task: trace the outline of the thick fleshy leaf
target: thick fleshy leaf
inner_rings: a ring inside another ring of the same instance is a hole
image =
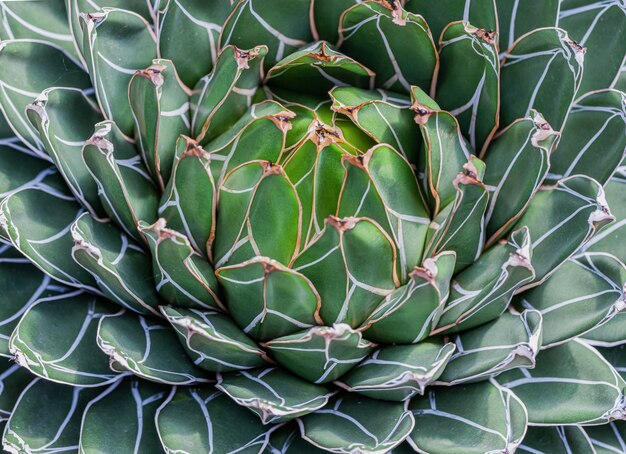
[[[609,87],[624,65],[624,56],[626,52],[626,14],[624,10],[624,5],[617,1],[604,1],[582,2],[574,0],[563,0],[560,5],[559,20],[559,26],[567,30],[571,37],[587,49],[585,67],[591,70],[585,70],[580,88],[580,94],[593,90]]]
[[[52,160],[76,199],[95,216],[100,217],[106,216],[98,195],[97,187],[90,174],[82,158],[81,151],[84,142],[92,135],[95,124],[103,119],[97,105],[79,89],[71,88],[51,88],[43,91],[32,104],[26,105],[26,112],[29,120],[38,132],[47,153]],[[69,104],[72,108],[68,109]]]
[[[489,381],[480,383],[456,386],[449,388],[431,388],[424,397],[414,399],[409,406],[415,420],[415,428],[407,440],[410,446],[419,452],[440,453],[461,452],[465,454],[501,453],[514,452],[526,432],[527,414],[523,405],[513,393]]]
[[[620,375],[624,379],[626,380],[626,346],[623,344],[618,346],[610,347],[605,347],[599,346],[595,347],[600,354],[607,360]]]
[[[306,441],[301,437],[300,430],[296,423],[293,423],[284,425],[275,431],[273,431],[267,448],[272,454],[324,454],[328,452],[312,445]]]
[[[85,91],[89,89],[91,85],[87,74],[79,67],[79,63],[71,58],[59,48],[45,42],[33,40],[10,40],[0,43],[0,109],[16,135],[35,153],[42,158],[49,159],[35,129],[30,123],[24,110],[27,104],[31,103],[42,91],[52,86],[61,87],[72,87]]]
[[[425,388],[438,378],[447,366],[450,359],[455,350],[454,344],[448,343],[443,345],[436,341],[427,341],[412,345],[400,345],[383,347],[375,352],[335,383],[346,390],[376,399],[395,401],[403,401],[411,399],[418,394],[423,395]]]
[[[286,265],[290,263],[300,246],[301,236],[302,208],[294,185],[290,182],[281,166],[267,161],[251,161],[236,168],[228,174],[219,191],[218,216],[215,232],[215,240],[213,244],[213,260],[215,267],[219,268],[228,263],[233,264],[243,262],[257,256],[266,256]],[[278,243],[275,238],[281,239]]]
[[[448,112],[442,110],[424,91],[417,87],[411,87],[411,97],[413,102],[411,109],[414,113],[414,120],[420,128],[423,141],[418,162],[418,178],[432,211],[435,215],[455,199],[457,191],[453,182],[458,173],[463,171],[463,165],[467,163],[470,158],[470,152],[468,144],[461,134],[460,127],[455,117]]]
[[[329,399],[335,392],[324,386],[316,385],[303,380],[277,368],[268,368],[234,374],[218,375],[218,382],[216,387],[225,393],[238,404],[247,408],[256,414],[264,424],[283,422],[305,415],[323,407],[328,403]]]
[[[501,67],[501,127],[507,126],[517,119],[528,116],[532,108],[540,112],[555,130],[561,131],[581,80],[584,55],[584,49],[570,39],[565,31],[557,28],[543,28],[528,33],[515,42],[512,48],[505,52]]]
[[[511,48],[516,40],[525,34],[539,28],[550,27],[554,27],[558,25],[558,16],[561,0],[544,0],[540,2],[532,0],[520,0],[516,1],[502,0],[496,0],[497,11],[499,27],[499,37],[500,49],[505,50]]]
[[[279,62],[268,71],[265,79],[266,83],[285,89],[296,91],[301,91],[305,86],[307,94],[315,94],[324,95],[331,89],[337,86],[351,86],[372,89],[375,73],[359,62],[336,50],[327,43],[322,41],[313,44],[299,51],[292,53]]]
[[[626,423],[623,421],[615,421],[608,424],[590,427],[586,427],[585,431],[595,451],[588,451],[597,454],[617,454],[626,450]],[[585,453],[581,449],[580,453]]]
[[[488,250],[471,266],[456,276],[450,284],[450,295],[436,329],[431,334],[458,332],[481,325],[498,317],[506,310],[515,292],[519,287],[533,279],[535,272],[531,263],[531,248],[530,235],[527,228],[522,228],[512,233],[507,243],[502,242]]]
[[[99,323],[97,339],[98,345],[110,358],[111,368],[116,371],[129,371],[142,378],[160,383],[173,384],[193,384],[209,381],[204,372],[195,367],[185,352],[177,337],[175,330],[169,325],[154,319],[148,319],[128,312],[111,316],[103,317]]]
[[[217,59],[219,35],[223,24],[232,8],[233,0],[219,0],[208,2],[201,0],[167,0],[158,2],[158,29],[157,37],[160,56],[173,61],[179,72],[182,82],[189,87],[193,87],[199,79],[210,72]],[[189,58],[190,55],[196,56],[201,58]]]
[[[436,327],[449,295],[449,285],[454,270],[455,256],[454,252],[445,252],[435,257],[425,259],[422,267],[416,267],[409,275],[409,282],[403,286],[396,289],[390,294],[385,299],[368,318],[360,329],[364,331],[365,337],[370,340],[386,344],[397,343],[401,344],[416,343],[426,338],[432,330]]]
[[[485,173],[485,164],[473,155],[463,167],[463,171],[458,174],[452,183],[457,192],[454,202],[448,205],[439,212],[433,221],[434,231],[428,245],[428,255],[434,255],[446,251],[456,252],[455,273],[467,267],[477,260],[483,249],[485,238],[484,216],[488,203],[489,193],[482,181]]]
[[[371,219],[350,217],[341,219],[331,216],[325,220],[325,228],[293,263],[294,270],[299,271],[310,280],[319,293],[322,303],[320,315],[326,324],[346,323],[353,327],[358,327],[385,297],[391,293],[399,284],[396,274],[396,248],[391,239],[377,223]]]
[[[103,391],[97,389],[65,386],[37,378],[26,387],[20,396],[5,428],[3,438],[3,447],[10,452],[21,453],[33,452],[44,453],[51,453],[75,451],[78,447],[82,415],[86,405]]]
[[[0,203],[0,223],[7,232],[14,247],[31,260],[36,266],[59,282],[75,287],[87,288],[98,294],[95,282],[91,275],[73,260],[71,253],[73,242],[70,231],[71,225],[81,215],[83,210],[75,203],[72,197],[59,192],[51,188],[26,188],[12,194]],[[43,223],[41,213],[48,213]],[[49,209],[53,206],[54,210]]]
[[[120,375],[111,371],[107,358],[97,346],[96,337],[98,323],[103,316],[115,313],[119,309],[103,300],[84,293],[73,293],[62,297],[42,299],[28,309],[21,319],[10,339],[9,347],[18,364],[46,380],[74,386],[101,386],[117,380]]]
[[[82,151],[83,159],[98,187],[98,193],[105,210],[114,221],[127,232],[130,236],[139,241],[143,239],[137,227],[139,221],[152,223],[156,220],[158,201],[157,191],[149,176],[133,143],[127,140],[114,122],[106,121],[96,125],[94,135],[86,141]]]
[[[497,135],[488,150],[485,160],[486,167],[484,181],[490,194],[490,201],[485,215],[487,242],[487,248],[508,232],[514,222],[519,218],[542,183],[548,171],[550,156],[555,146],[558,135],[538,112],[531,110],[530,116],[515,121]]]
[[[113,224],[100,222],[85,213],[76,220],[71,229],[71,234],[75,244],[72,250],[72,256],[76,262],[93,276],[102,292],[112,301],[122,306],[142,314],[160,315],[157,308],[159,301],[159,296],[156,290],[149,257],[144,251]]]
[[[24,389],[33,379],[32,374],[26,369],[3,357],[0,361],[0,425],[4,426],[11,415],[18,399]]]
[[[567,261],[542,285],[523,293],[517,300],[518,305],[526,309],[535,309],[541,312],[544,322],[543,348],[549,348],[584,334],[595,327],[605,324],[622,312],[626,312],[626,266],[614,257],[605,253],[588,253]]]
[[[523,289],[540,284],[597,231],[614,220],[606,203],[603,187],[594,180],[580,175],[560,180],[556,185],[539,190],[514,228],[525,227],[529,228],[533,252],[532,266],[535,270],[534,280]]]
[[[535,358],[542,343],[542,334],[545,330],[542,325],[541,312],[533,310],[528,310],[520,314],[506,313],[489,323],[457,335],[454,340],[457,350],[436,383],[452,386],[461,383],[468,383],[480,381],[510,369],[521,368],[533,368],[535,364]]]
[[[434,38],[438,40],[445,26],[452,22],[461,20],[468,22],[477,27],[493,32],[497,32],[498,28],[498,24],[495,1],[493,0],[468,0],[464,1],[452,0],[441,0],[437,1],[427,0],[406,0],[405,8],[410,11],[420,14],[425,18],[431,29]]]
[[[360,332],[354,330],[347,324],[336,324],[331,327],[315,327],[308,330],[287,336],[277,338],[263,344],[272,354],[274,359],[285,368],[309,381],[316,383],[328,383],[338,378],[354,367],[370,353],[376,345],[364,339]]]
[[[266,257],[256,257],[246,262],[217,269],[216,274],[225,296],[229,310],[235,321],[245,333],[255,339],[263,341],[293,333],[305,328],[322,323],[319,313],[321,304],[320,296],[311,281],[304,275],[277,262]]]
[[[98,12],[83,13],[80,17],[83,36],[84,55],[100,107],[106,118],[115,122],[124,134],[131,136],[135,125],[128,98],[128,85],[135,72],[149,67],[157,55],[156,39],[148,22],[137,13],[123,9],[107,7]]]
[[[179,79],[176,69],[170,60],[157,59],[146,69],[137,71],[130,81],[128,91],[129,101],[135,125],[138,145],[145,163],[154,179],[162,191],[170,178],[174,159],[175,147],[179,134],[190,134],[189,104],[190,90],[185,87]]]
[[[418,182],[410,165],[398,152],[386,145],[379,145],[370,149],[366,154],[357,156],[345,155],[342,160],[347,171],[340,195],[338,213],[339,217],[354,216],[368,217],[378,222],[393,239],[398,248],[399,274],[402,282],[406,282],[412,269],[421,262],[424,245],[430,221],[428,213],[420,197]]]
[[[314,445],[328,451],[347,454],[356,452],[371,453],[379,453],[386,452],[400,444],[413,429],[415,423],[412,415],[407,409],[408,403],[387,402],[349,394],[342,394],[331,402],[327,408],[319,410],[298,420],[303,438]]]
[[[612,366],[593,348],[578,340],[574,340],[565,344],[543,351],[537,356],[537,366],[533,370],[521,369],[508,372],[497,377],[498,382],[514,392],[523,402],[528,411],[529,423],[533,425],[565,425],[582,424],[587,425],[604,424],[615,419],[623,419],[625,412],[624,388],[626,384]]]
[[[485,149],[498,126],[499,118],[499,63],[496,33],[475,27],[467,22],[456,22],[448,25],[443,32],[439,46],[440,65],[436,81],[435,99],[443,109],[448,111],[456,117],[465,136],[476,153]]]
[[[336,125],[341,120],[348,119],[376,142],[389,144],[400,153],[412,165],[416,165],[419,149],[419,128],[413,120],[413,114],[408,108],[411,102],[405,96],[388,93],[381,90],[371,91],[349,87],[339,87],[330,91],[329,95],[333,102],[331,108],[336,113],[335,120]]]
[[[191,124],[192,135],[203,145],[225,132],[236,123],[239,118],[250,107],[254,93],[262,78],[264,59],[267,53],[267,46],[259,46],[246,50],[240,49],[234,46],[227,46],[222,49],[212,72],[201,79],[194,88],[190,102],[192,107]]]
[[[172,325],[176,331],[183,346],[196,365],[211,372],[226,372],[250,369],[265,366],[271,361],[263,350],[250,340],[228,316],[215,311],[202,312],[195,309],[182,309],[167,307],[162,307],[162,313]]]
[[[535,427],[529,427],[525,437],[516,452],[524,454],[601,454],[593,448],[592,443],[589,437],[585,432],[594,428],[589,427],[584,429],[578,426]]]
[[[178,306],[208,309],[224,309],[217,293],[218,289],[217,281],[211,264],[203,257],[193,250],[187,237],[177,231],[166,228],[164,220],[162,219],[151,226],[140,222],[141,231],[147,238],[152,254],[152,268],[156,289],[163,298],[170,303]]]
[[[219,43],[221,48],[232,43],[241,48],[249,48],[263,42],[269,49],[265,63],[265,68],[268,69],[288,55],[312,41],[313,36],[312,27],[309,16],[311,5],[311,0],[275,0],[270,3],[257,0],[239,0],[228,18],[223,25]]]
[[[162,451],[155,422],[155,414],[167,395],[168,388],[162,387],[149,382],[138,380],[124,379],[113,384],[89,404],[85,410],[80,431],[80,440],[79,453],[95,454],[100,452],[150,454]]]
[[[359,3],[346,11],[341,18],[339,47],[344,52],[372,69],[376,74],[376,84],[381,88],[401,92],[409,92],[412,85],[416,85],[425,90],[430,90],[435,70],[438,64],[438,55],[428,26],[421,16],[405,11],[399,2],[382,0]]]
[[[558,150],[551,159],[549,179],[554,180],[579,174],[583,174],[595,179],[603,185],[609,180],[626,155],[626,94],[616,90],[603,90],[589,93],[577,100],[573,105],[559,143]],[[622,13],[626,18],[626,10]]]
[[[181,388],[173,388],[169,396],[158,409],[156,416],[156,423],[162,445],[167,452],[188,453],[212,452],[229,454],[240,453],[256,453],[263,452],[268,443],[272,430],[267,428],[251,413],[235,403],[225,394],[210,388],[189,389]],[[234,431],[233,424],[237,425]]]

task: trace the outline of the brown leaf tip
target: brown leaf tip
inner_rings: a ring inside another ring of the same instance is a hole
[[[358,221],[358,218],[354,217],[339,218],[335,216],[331,215],[325,219],[325,223],[336,229],[337,231],[342,232],[348,231],[353,229]]]

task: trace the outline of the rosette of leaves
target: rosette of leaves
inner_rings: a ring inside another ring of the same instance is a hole
[[[315,452],[356,453],[492,453],[623,452],[625,431],[626,255],[626,94],[622,68],[626,51],[626,17],[623,2],[531,1],[188,0],[51,0],[44,2],[0,1],[0,356],[0,417],[4,425],[3,444],[8,452],[155,453]]]

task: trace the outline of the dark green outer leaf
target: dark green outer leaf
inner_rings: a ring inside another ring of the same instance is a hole
[[[570,426],[542,427],[530,426],[526,435],[519,447],[517,452],[525,454],[610,454],[595,450],[589,437],[586,431],[595,429],[591,427]]]
[[[561,0],[544,0],[540,1],[532,0],[519,0],[515,1],[505,0],[496,0],[499,28],[499,41],[501,50],[509,49],[517,39],[529,32],[538,28],[549,27],[553,27],[558,25],[558,16]]]

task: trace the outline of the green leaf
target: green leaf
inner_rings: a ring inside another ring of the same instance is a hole
[[[161,219],[151,226],[140,222],[141,231],[147,238],[152,254],[152,267],[156,290],[167,301],[178,306],[208,309],[225,309],[218,296],[218,284],[211,264],[203,257],[193,250],[187,237],[177,231],[166,228],[164,220]]]
[[[538,2],[533,0],[519,0],[514,2],[507,0],[496,0],[497,12],[499,27],[499,35],[500,49],[505,50],[513,46],[515,41],[527,33],[539,28],[550,27],[554,27],[558,25],[558,17],[561,0],[546,0]]]
[[[352,6],[362,1],[360,0],[313,0],[312,5],[313,19],[314,25],[312,28],[313,40],[317,41],[322,40],[335,44],[339,38],[339,29],[341,17],[346,10]]]
[[[308,278],[320,294],[322,305],[320,314],[325,324],[346,323],[353,327],[359,327],[374,310],[399,284],[396,274],[396,249],[392,240],[376,222],[368,218],[347,217],[342,219],[331,216],[325,220],[325,228],[296,259],[293,264],[293,268]]]
[[[148,22],[137,13],[123,9],[105,7],[100,11],[80,15],[83,34],[84,56],[100,107],[106,118],[115,122],[124,134],[131,136],[135,125],[129,103],[127,87],[135,71],[147,68],[157,56],[156,38]]]
[[[409,275],[409,282],[403,286],[396,289],[390,294],[385,299],[368,318],[361,327],[367,339],[385,344],[399,343],[401,344],[416,343],[426,338],[432,330],[436,327],[449,295],[449,285],[454,270],[455,252],[444,252],[435,257],[425,259],[422,267],[416,267]]]
[[[477,382],[497,375],[509,369],[524,368],[533,368],[535,364],[535,359],[542,342],[542,334],[547,330],[543,327],[541,312],[533,310],[527,310],[520,314],[506,313],[489,323],[457,335],[453,340],[457,350],[436,383],[451,386],[463,383]]]
[[[200,144],[204,145],[226,131],[235,124],[250,106],[254,93],[262,78],[263,65],[264,59],[268,51],[266,46],[259,46],[244,50],[231,45],[222,49],[211,73],[202,78],[195,86],[190,100],[192,109],[191,116],[191,126],[192,134]]]
[[[496,135],[487,152],[485,160],[486,168],[483,182],[489,191],[490,201],[485,215],[487,242],[487,248],[493,244],[509,231],[514,222],[521,216],[541,184],[549,169],[550,157],[557,141],[558,135],[538,112],[531,110],[530,116],[516,120]]]
[[[581,80],[584,54],[584,49],[570,39],[564,30],[557,28],[545,28],[535,30],[523,36],[505,53],[501,65],[501,126],[507,126],[517,119],[528,116],[532,108],[540,112],[555,130],[561,131]]]
[[[157,38],[161,58],[171,59],[179,71],[182,82],[189,87],[193,87],[199,79],[210,72],[217,58],[218,52],[218,42],[221,29],[232,8],[232,0],[220,0],[208,2],[201,0],[167,0],[158,2],[158,14],[157,19],[158,29]],[[190,55],[203,56],[203,58],[189,58]]]
[[[414,418],[407,408],[408,403],[387,402],[349,394],[341,394],[332,401],[327,408],[319,410],[298,420],[303,438],[314,445],[328,451],[346,454],[356,452],[373,453],[386,452],[400,444],[409,434],[414,426]]]
[[[59,282],[75,287],[84,288],[99,294],[92,276],[73,260],[71,253],[73,242],[70,231],[71,226],[82,213],[82,209],[75,203],[73,198],[48,187],[27,188],[11,194],[0,203],[0,223],[7,232],[14,247],[27,257],[36,266]],[[48,213],[43,223],[41,213]],[[55,210],[49,210],[52,205]]]
[[[179,339],[188,354],[197,366],[212,372],[227,372],[250,369],[265,366],[271,361],[265,352],[243,333],[239,328],[228,316],[215,311],[208,311],[202,312],[195,309],[181,309],[166,307],[161,307],[162,313],[175,329]]]
[[[284,425],[275,431],[272,432],[269,443],[267,448],[269,452],[279,454],[323,454],[328,452],[328,451],[320,449],[305,441],[301,436],[300,431],[296,423],[293,423]]]
[[[532,370],[522,369],[507,372],[497,378],[498,382],[512,391],[521,399],[528,411],[529,423],[533,425],[569,425],[578,424],[589,425],[604,424],[615,419],[624,419],[625,401],[623,391],[626,384],[610,364],[593,348],[578,340],[572,341],[543,351],[538,355],[536,367]]]
[[[157,307],[160,302],[158,294],[156,290],[149,256],[120,230],[110,223],[99,222],[84,212],[72,225],[71,234],[75,244],[72,250],[72,256],[76,262],[93,276],[102,292],[112,301],[122,306],[142,314],[159,315]]]
[[[171,326],[153,319],[147,319],[132,313],[128,312],[103,317],[99,323],[97,339],[98,345],[110,358],[111,368],[116,371],[129,371],[141,378],[159,383],[179,385],[200,383],[209,381],[205,374],[193,364],[186,354],[178,339],[175,331]]]
[[[623,343],[622,345],[614,346],[610,347],[604,346],[597,346],[595,347],[598,351],[614,368],[618,372],[622,378],[626,380],[626,348]],[[586,344],[588,342],[585,340]]]
[[[430,89],[438,62],[438,55],[428,26],[421,16],[405,11],[399,2],[375,1],[362,2],[358,3],[346,11],[341,18],[339,45],[341,50],[373,70],[376,75],[376,83],[380,88],[401,92],[409,92],[413,84],[426,90]]]
[[[78,62],[74,60],[59,48],[45,42],[25,39],[4,41],[0,45],[0,109],[17,137],[37,155],[45,159],[49,159],[39,138],[37,130],[30,124],[25,111],[25,106],[33,101],[44,90],[52,86],[75,88],[86,92],[91,86],[88,75],[81,69]]]
[[[439,105],[457,118],[461,129],[473,149],[478,153],[485,150],[498,126],[499,118],[499,63],[496,33],[475,27],[467,22],[450,23],[444,30],[439,45],[439,54],[440,64],[436,80],[436,89],[434,97]]]
[[[417,173],[424,194],[434,215],[438,214],[445,206],[454,201],[457,192],[453,182],[458,173],[463,171],[463,165],[467,163],[470,158],[470,152],[468,144],[461,134],[460,127],[455,117],[448,112],[441,110],[439,106],[418,87],[412,87],[411,94],[413,103],[411,109],[415,114],[414,119],[421,131],[423,141],[420,151]]]
[[[78,446],[83,411],[88,403],[103,391],[97,389],[65,386],[37,378],[28,385],[21,394],[5,428],[3,438],[3,447],[11,452],[30,453],[28,452],[49,453],[65,452],[75,450]]]
[[[179,79],[176,70],[171,60],[156,59],[147,69],[138,71],[133,75],[129,83],[128,93],[130,106],[135,124],[137,141],[145,164],[162,191],[170,178],[174,159],[175,147],[179,134],[190,134],[189,104],[190,90],[185,87]]]
[[[512,233],[507,243],[501,242],[485,252],[474,264],[455,276],[450,286],[450,296],[445,306],[437,327],[431,334],[450,333],[461,331],[481,325],[498,317],[506,310],[515,292],[519,287],[533,279],[535,272],[531,263],[531,247],[530,236],[527,228],[522,228]]]
[[[47,152],[78,202],[97,218],[106,216],[98,195],[97,185],[93,180],[81,156],[81,150],[85,141],[93,134],[94,124],[103,119],[97,105],[79,89],[71,88],[50,88],[43,91],[32,104],[26,105],[26,113],[30,122],[37,130]],[[72,109],[67,109],[68,105],[72,105]]]
[[[217,388],[225,393],[238,404],[254,412],[261,420],[265,424],[284,422],[310,413],[325,406],[336,391],[331,391],[328,387],[313,384],[296,377],[278,368],[269,368],[250,371],[243,371],[236,374],[218,374]]]
[[[155,416],[159,407],[164,403],[168,389],[142,380],[123,379],[113,384],[89,403],[84,413],[80,430],[80,440],[79,453],[84,454],[97,454],[102,452],[113,453],[125,453],[150,454],[162,451],[155,422]]]
[[[398,257],[400,278],[402,282],[406,282],[412,269],[421,262],[424,245],[430,221],[429,215],[421,199],[417,179],[409,163],[394,149],[386,145],[377,145],[361,156],[344,155],[341,162],[347,170],[341,191],[337,213],[341,217],[356,216],[371,218],[380,224],[398,247]]]
[[[84,293],[75,292],[59,297],[42,299],[29,308],[22,317],[14,331],[9,342],[9,347],[18,364],[44,379],[58,383],[76,386],[92,387],[106,385],[118,379],[120,375],[111,371],[106,356],[100,350],[95,342],[98,322],[104,316],[112,314],[118,309],[103,300]]]
[[[331,327],[314,327],[308,330],[287,336],[277,338],[261,344],[271,352],[274,359],[285,368],[309,381],[317,384],[330,382],[338,378],[354,367],[370,353],[376,345],[363,338],[361,333],[344,324],[335,324]]]
[[[584,334],[596,327],[603,325],[622,312],[626,311],[626,266],[614,257],[605,253],[585,253],[567,261],[542,285],[523,293],[517,300],[517,305],[526,309],[535,309],[541,312],[544,322],[543,348],[549,348]]]
[[[290,334],[317,324],[323,324],[319,314],[321,303],[320,296],[313,284],[306,276],[275,261],[264,257],[256,257],[246,262],[217,269],[216,274],[225,296],[230,313],[243,332],[255,339],[263,341]]]
[[[294,91],[301,91],[305,86],[307,94],[316,95],[324,95],[331,89],[337,86],[350,86],[373,89],[375,73],[358,61],[351,58],[336,50],[325,41],[315,43],[284,58],[269,70],[265,78],[267,84]]]
[[[414,345],[400,345],[383,347],[372,354],[339,380],[335,384],[351,392],[355,392],[370,398],[394,401],[406,401],[417,395],[423,395],[426,387],[437,380],[446,367],[455,350],[454,344],[450,343],[442,344],[437,341],[425,341]]]
[[[590,445],[592,445],[594,450],[590,446],[589,451],[598,454],[607,454],[620,453],[625,449],[626,443],[626,424],[622,421],[615,421],[608,424],[599,426],[587,427],[585,429],[586,434],[590,441]]]
[[[601,454],[601,451],[597,451],[593,448],[592,443],[589,437],[585,432],[595,428],[588,427],[584,428],[577,426],[535,427],[529,427],[527,433],[522,442],[519,446],[517,452],[521,453],[536,454],[569,454],[573,453],[582,454]]]
[[[456,386],[449,388],[431,388],[426,396],[414,399],[409,407],[415,419],[415,428],[407,440],[412,449],[420,452],[441,453],[461,452],[465,454],[481,454],[489,452],[514,452],[526,433],[527,413],[523,405],[516,395],[492,382],[492,381],[473,384]]]
[[[98,193],[103,206],[111,218],[135,240],[142,241],[143,238],[137,227],[139,221],[155,223],[158,203],[158,197],[156,189],[133,144],[125,138],[115,123],[106,121],[96,125],[94,135],[86,141],[82,151],[83,159],[98,187]]]
[[[32,374],[26,369],[6,358],[1,358],[0,362],[0,424],[3,426],[10,417],[17,401],[23,390],[33,379]]]
[[[254,453],[265,452],[272,429],[268,430],[259,420],[248,411],[235,403],[226,395],[211,388],[187,389],[173,388],[171,393],[159,408],[156,415],[156,423],[162,445],[168,452],[185,453],[215,452],[224,453]],[[237,429],[233,432],[233,423],[237,424]]]
[[[583,174],[595,179],[603,185],[609,180],[625,156],[626,144],[626,94],[616,90],[602,90],[588,93],[579,99],[573,104],[558,147],[558,152],[551,158],[549,179],[554,180],[578,174]]]
[[[559,20],[559,26],[568,31],[572,38],[587,49],[585,56],[586,63],[580,90],[581,94],[593,90],[607,88],[616,78],[624,64],[624,56],[626,52],[626,16],[623,5],[618,2],[581,2],[574,0],[563,0],[560,5]]]

